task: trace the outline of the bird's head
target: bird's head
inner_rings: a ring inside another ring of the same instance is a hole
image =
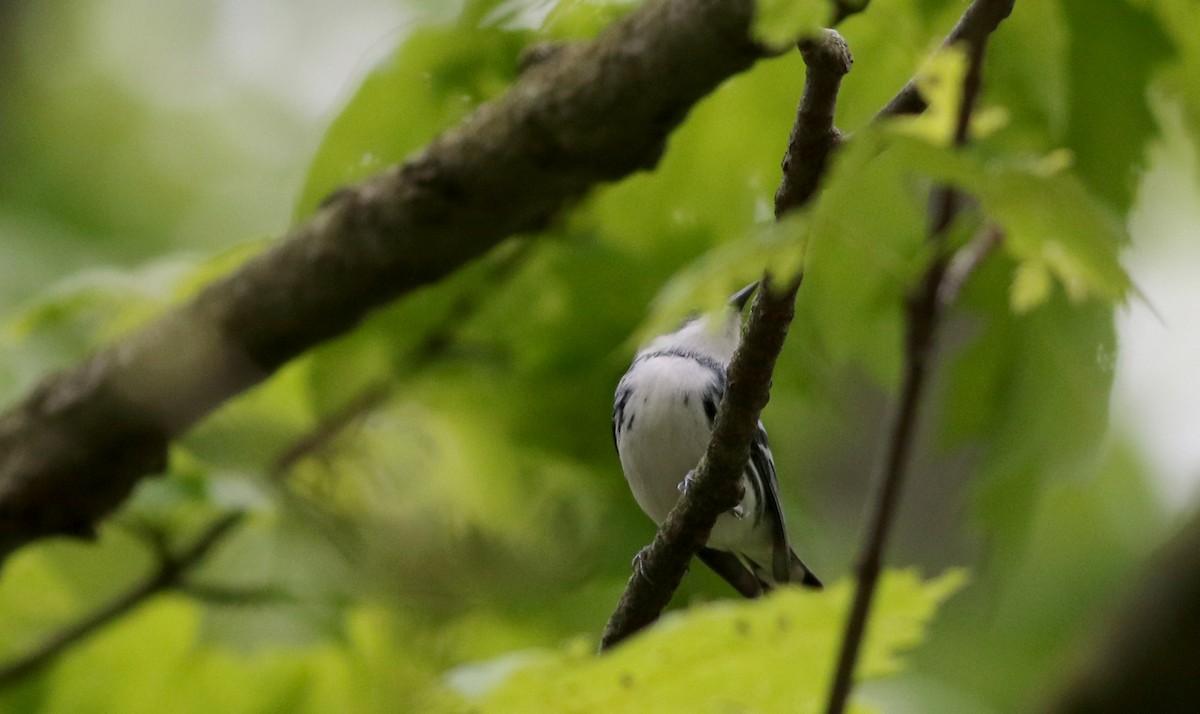
[[[725,309],[712,315],[691,316],[675,331],[658,336],[639,352],[643,354],[669,350],[694,353],[714,358],[723,364],[728,364],[740,340],[741,326],[741,313],[758,286],[757,280],[731,296]]]

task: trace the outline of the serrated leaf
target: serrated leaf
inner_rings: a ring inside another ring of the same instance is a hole
[[[959,45],[942,50],[931,57],[918,71],[915,78],[918,89],[929,107],[919,115],[897,117],[891,121],[898,131],[936,146],[948,147],[954,144],[957,124],[963,93],[963,79],[968,68],[968,58],[965,52]],[[1007,124],[1008,116],[1006,111],[998,107],[980,107],[972,113],[970,125],[970,136],[978,138],[988,136]]]
[[[820,593],[786,588],[758,601],[728,601],[700,606],[664,618],[660,623],[608,653],[597,657],[581,642],[562,652],[536,658],[477,703],[481,711],[491,714],[550,710],[564,712],[758,711],[816,712],[823,704],[852,592],[852,582],[844,580]],[[878,593],[857,674],[860,681],[895,673],[902,668],[901,654],[920,643],[937,607],[966,583],[965,571],[951,570],[931,581],[922,581],[913,570],[887,572]],[[853,710],[869,711],[860,701]],[[799,672],[794,663],[806,663]]]
[[[902,139],[892,146],[892,150],[903,153],[910,165],[939,181],[958,187],[978,199],[984,215],[1004,229],[1004,249],[1019,261],[1033,260],[1044,266],[1063,287],[1069,297],[1076,302],[1094,298],[1117,302],[1123,300],[1130,287],[1130,281],[1119,261],[1120,248],[1127,243],[1127,235],[1119,220],[1071,174],[1057,171],[1064,165],[1063,153],[1055,152],[1040,161],[1020,162],[982,159],[968,153]]]

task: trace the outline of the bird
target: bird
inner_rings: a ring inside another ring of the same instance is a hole
[[[691,316],[678,329],[651,339],[637,354],[615,390],[612,426],[613,439],[626,480],[640,508],[660,526],[679,497],[689,487],[707,446],[717,411],[725,390],[727,367],[741,339],[741,312],[759,285],[756,281],[731,296],[720,314]],[[698,558],[747,598],[756,598],[778,586],[791,583],[819,589],[823,585],[791,548],[782,509],[775,466],[764,426],[759,421],[751,444],[749,459],[742,474],[743,498],[733,509],[719,516]]]

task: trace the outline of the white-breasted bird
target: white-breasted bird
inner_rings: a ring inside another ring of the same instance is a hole
[[[655,338],[640,350],[617,386],[612,424],[614,441],[626,479],[640,507],[657,524],[662,524],[705,452],[717,410],[726,386],[726,369],[741,338],[741,311],[758,285],[754,283],[730,297],[725,314],[713,319],[703,316],[690,319],[677,330]],[[764,427],[759,422],[743,477],[744,499],[730,512],[720,515],[699,558],[746,597],[755,597],[779,584],[794,583],[820,588],[822,584],[791,549],[780,502],[776,472]]]

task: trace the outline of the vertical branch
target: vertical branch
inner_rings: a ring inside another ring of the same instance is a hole
[[[735,507],[742,497],[739,479],[749,459],[749,448],[761,411],[768,401],[773,369],[794,314],[794,300],[800,284],[799,277],[781,288],[773,285],[769,273],[752,307],[745,334],[729,366],[727,388],[718,410],[706,453],[697,469],[694,485],[685,491],[660,527],[653,542],[639,553],[637,566],[601,638],[601,651],[606,650],[655,621],[666,607],[683,578],[693,557],[704,545],[719,515]],[[848,72],[852,61],[846,44],[836,32],[829,30],[799,44],[806,64],[806,85],[783,164],[784,178],[776,197],[776,216],[802,205],[814,195],[829,156],[840,140],[840,133],[832,127],[834,107],[842,76]]]
[[[827,708],[828,714],[841,714],[845,709],[853,683],[853,677],[881,570],[888,537],[894,521],[908,466],[938,325],[948,303],[945,299],[954,297],[965,275],[953,275],[954,289],[946,289],[948,258],[946,251],[946,235],[958,210],[959,198],[953,187],[943,186],[935,189],[931,198],[931,219],[929,241],[934,247],[935,255],[915,293],[907,300],[905,366],[899,404],[893,419],[883,469],[874,498],[871,518],[857,565],[857,587],[847,622]],[[980,91],[982,64],[988,37],[1012,9],[1013,0],[977,0],[967,11],[947,42],[964,41],[968,47],[969,66],[963,80],[962,98],[956,119],[954,142],[959,148],[967,143],[970,118]],[[896,109],[910,104],[913,112],[924,111],[925,104],[913,91],[913,98],[901,100],[913,85],[911,81],[898,97],[880,112],[880,116],[907,110]],[[976,243],[987,247],[995,242],[986,237]]]

